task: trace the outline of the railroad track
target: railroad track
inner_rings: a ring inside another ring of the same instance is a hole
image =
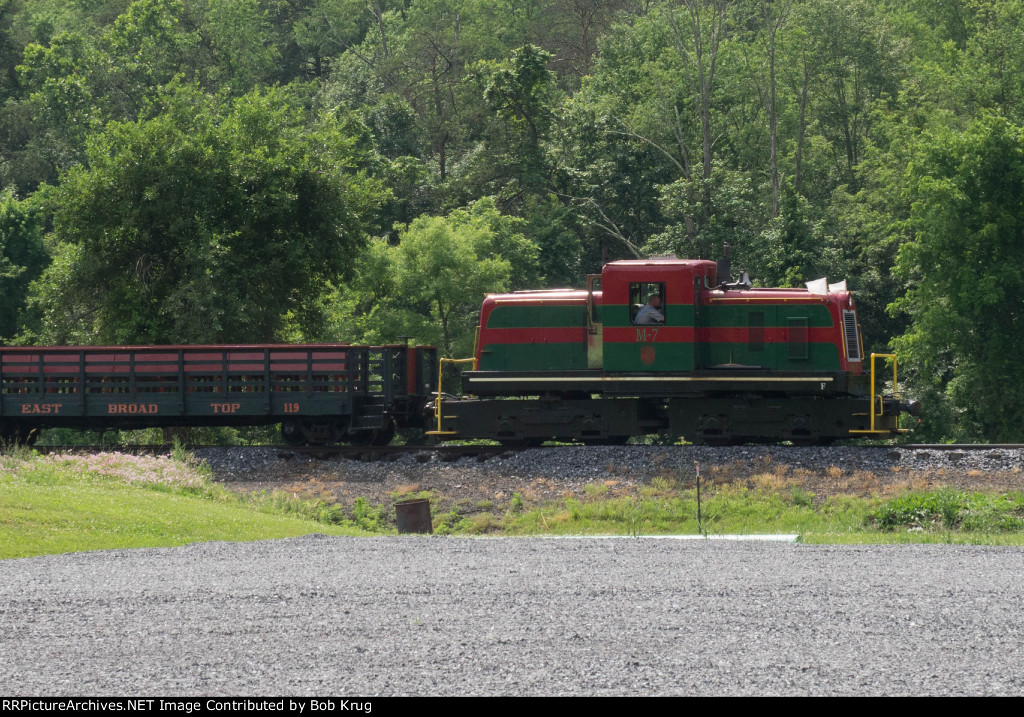
[[[1010,449],[1019,450],[1024,448],[1024,444],[904,444],[892,447],[905,450],[937,450],[960,451]]]
[[[275,450],[280,458],[305,457],[321,459],[338,458],[361,461],[390,462],[407,455],[422,456],[422,462],[427,462],[434,456],[445,462],[453,462],[463,458],[474,458],[480,461],[499,456],[534,450],[537,448],[484,445],[406,445],[371,447],[344,445],[316,446],[301,446],[279,445],[254,446],[186,445],[186,450],[217,449],[229,448],[236,451],[256,450]],[[168,455],[173,451],[173,446],[162,444],[145,445],[105,446],[99,445],[35,446],[35,450],[44,453],[70,452],[77,453],[93,453],[107,451],[148,455]],[[858,446],[865,449],[882,449],[902,451],[953,451],[962,452],[1024,449],[1024,444],[900,444],[884,446]],[[720,448],[724,451],[737,448],[733,446]],[[665,448],[665,446],[652,446],[652,448]]]
[[[350,460],[373,461],[386,461],[395,460],[405,455],[422,455],[425,463],[432,456],[437,456],[443,461],[455,461],[461,458],[472,457],[480,460],[528,449],[489,445],[406,445],[373,447],[342,445],[320,446],[299,446],[281,445],[247,446],[185,445],[185,449],[189,451],[207,449],[228,449],[240,451],[253,450],[273,450],[282,458],[303,456],[323,459],[336,457]],[[173,450],[172,446],[163,444],[107,446],[100,445],[34,446],[35,450],[43,454],[64,452],[79,453],[94,453],[108,451],[144,455],[169,455]]]

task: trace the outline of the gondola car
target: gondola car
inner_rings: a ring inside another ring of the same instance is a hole
[[[66,427],[95,430],[187,426],[233,426],[280,424],[284,440],[295,445],[346,442],[380,445],[389,443],[396,429],[422,426],[422,407],[434,390],[436,350],[426,346],[364,346],[344,344],[300,345],[118,346],[60,347],[0,347],[0,440],[32,443],[43,428]]]

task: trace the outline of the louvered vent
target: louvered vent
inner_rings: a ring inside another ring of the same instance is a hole
[[[853,362],[858,362],[862,360],[858,335],[858,329],[855,311],[843,311],[843,320],[844,336],[846,347],[847,360]]]

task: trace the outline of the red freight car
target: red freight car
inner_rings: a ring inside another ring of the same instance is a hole
[[[33,347],[0,347],[0,436],[7,440],[32,441],[41,429],[51,427],[110,429],[180,426],[249,425],[281,423],[285,440],[294,443],[322,443],[344,441],[380,444],[389,442],[396,428],[422,425],[422,406],[434,389],[436,353],[432,347],[360,346],[341,344],[296,345]]]

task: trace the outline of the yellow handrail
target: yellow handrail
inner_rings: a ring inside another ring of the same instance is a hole
[[[875,390],[875,376],[876,358],[883,358],[892,359],[893,369],[893,396],[898,398],[897,371],[897,356],[894,354],[880,354],[872,353],[870,357],[871,369],[870,375],[871,387],[871,403],[870,430],[875,432],[875,417],[884,415],[884,402],[881,394],[876,395]],[[878,404],[878,409],[877,414],[875,408],[875,402],[877,398]]]
[[[472,362],[476,369],[476,358],[457,359],[441,358],[439,362],[437,386],[437,395],[434,408],[436,424],[436,430],[432,431],[427,431],[425,435],[439,436],[446,435],[456,435],[457,431],[442,431],[442,396],[443,368],[445,363],[454,364],[459,364]]]
[[[870,420],[870,429],[850,429],[850,434],[888,434],[909,432],[910,429],[895,428],[885,429],[876,429],[876,418],[885,415],[884,395],[876,392],[876,359],[880,358],[887,359],[892,359],[893,369],[893,398],[899,398],[897,378],[897,357],[893,354],[874,354],[870,355]]]

